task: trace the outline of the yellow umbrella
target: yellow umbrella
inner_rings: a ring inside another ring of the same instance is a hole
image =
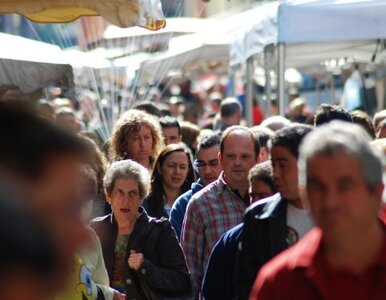
[[[5,14],[14,13],[22,15],[35,22],[44,23],[64,23],[73,21],[82,16],[101,16],[110,23],[120,27],[141,26],[152,30],[156,30],[165,27],[165,23],[160,0],[0,0],[0,14]]]

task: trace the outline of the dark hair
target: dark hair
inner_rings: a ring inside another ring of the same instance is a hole
[[[161,117],[161,110],[153,103],[149,101],[144,101],[134,105],[133,108],[134,109],[140,110],[145,112],[151,115],[158,117],[158,118]]]
[[[294,124],[287,127],[281,129],[277,131],[271,140],[271,149],[274,147],[279,146],[283,147],[289,150],[290,153],[297,159],[299,155],[299,147],[303,139],[307,134],[313,130],[312,126],[301,124]]]
[[[202,138],[198,143],[196,152],[200,151],[200,149],[207,149],[211,148],[215,146],[220,146],[221,140],[221,133],[210,133]]]
[[[375,133],[375,129],[372,123],[372,121],[370,117],[366,112],[359,110],[355,110],[350,113],[351,117],[352,117],[353,123],[355,123],[361,126],[369,135],[372,139],[375,139],[376,135]]]
[[[258,140],[260,145],[260,147],[267,147],[267,144],[269,140],[273,137],[274,133],[275,132],[267,127],[259,126],[255,126],[251,128],[252,131]]]
[[[342,107],[338,105],[325,104],[321,104],[317,109],[316,112],[314,119],[314,125],[317,126],[327,123],[333,120],[340,120],[353,123],[352,118],[348,111],[347,111]]]
[[[239,111],[241,111],[241,106],[239,102],[236,98],[232,98],[230,97],[225,99],[221,102],[221,106],[220,111],[221,117],[226,118],[230,117],[234,115]]]
[[[160,118],[159,122],[161,126],[161,128],[172,128],[177,127],[179,135],[182,135],[182,131],[179,123],[177,119],[173,117],[169,116],[165,116],[165,117]]]
[[[224,146],[226,138],[235,131],[240,131],[248,135],[254,143],[255,157],[259,156],[260,152],[260,145],[258,140],[253,133],[252,130],[244,126],[234,125],[232,126],[227,128],[223,133],[221,138],[220,149],[221,154],[223,155],[224,151]]]
[[[72,154],[79,155],[83,154],[86,150],[86,146],[80,138],[71,133],[57,127],[53,124],[37,116],[31,108],[25,103],[23,103],[24,107],[2,103],[0,103],[0,166],[10,170],[16,172],[25,177],[32,179],[40,176],[46,167],[49,160],[58,155]]]
[[[248,176],[249,182],[251,183],[254,181],[261,181],[268,185],[275,194],[276,190],[273,181],[273,171],[272,164],[270,160],[260,163],[256,164],[255,166],[250,169]]]
[[[151,216],[151,212],[158,212],[163,210],[164,204],[164,191],[162,181],[162,173],[161,175],[158,169],[158,166],[162,167],[163,164],[167,157],[176,152],[180,152],[184,153],[187,157],[189,170],[185,181],[180,189],[180,195],[184,193],[190,189],[192,184],[195,180],[195,175],[192,163],[192,161],[189,149],[183,144],[179,143],[180,144],[173,144],[167,145],[159,155],[155,162],[151,178],[151,182],[150,193],[148,200],[149,213]]]

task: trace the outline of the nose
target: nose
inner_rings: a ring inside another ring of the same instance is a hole
[[[239,166],[241,163],[241,158],[238,156],[236,156],[235,161],[235,165]]]
[[[330,189],[326,191],[325,190],[323,197],[323,203],[325,208],[330,209],[334,209],[337,205],[339,200],[337,199],[339,198],[335,190]]]
[[[281,174],[280,168],[276,167],[273,167],[273,178],[280,178]]]

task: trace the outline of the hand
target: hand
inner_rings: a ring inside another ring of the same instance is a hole
[[[131,269],[138,270],[140,269],[144,261],[144,256],[142,253],[138,253],[134,250],[130,250],[130,255],[128,261],[129,266]]]
[[[126,295],[119,292],[115,290],[114,292],[113,299],[114,300],[124,300],[126,299]]]

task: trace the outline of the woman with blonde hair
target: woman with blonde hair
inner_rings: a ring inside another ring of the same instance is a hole
[[[119,118],[113,130],[109,145],[109,152],[111,161],[117,161],[125,159],[131,159],[141,164],[149,170],[151,170],[155,159],[164,146],[161,129],[157,120],[152,116],[142,111],[136,110],[129,110]]]

